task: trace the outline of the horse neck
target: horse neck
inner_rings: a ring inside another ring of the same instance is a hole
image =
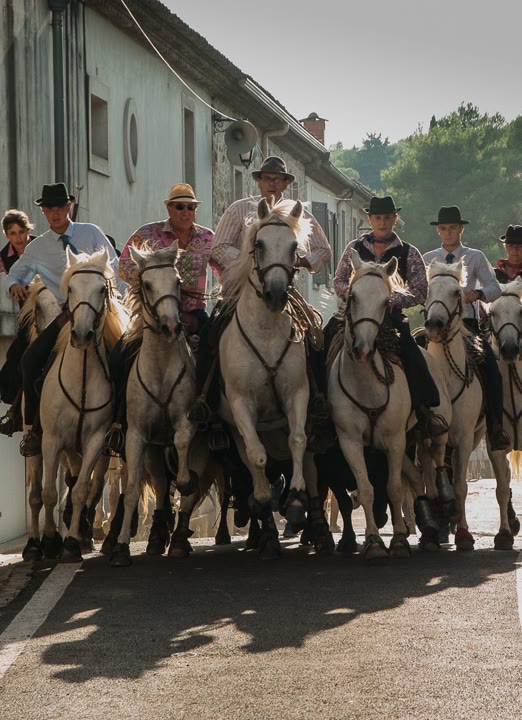
[[[365,362],[361,362],[355,359],[353,355],[353,342],[347,319],[345,319],[344,334],[344,344],[341,350],[341,357],[342,361],[341,366],[341,375],[350,375],[353,383],[353,378],[357,378],[361,382],[368,379],[370,388],[377,385],[375,373],[369,360]],[[373,355],[373,361],[375,365],[380,373],[384,373],[384,362],[383,357],[379,349],[376,346]]]

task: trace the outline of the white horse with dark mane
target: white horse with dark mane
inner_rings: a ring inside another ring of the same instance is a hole
[[[496,494],[500,512],[500,528],[494,540],[495,549],[512,550],[515,536],[520,531],[520,523],[513,508],[510,491],[511,471],[520,479],[520,473],[522,453],[522,363],[520,359],[522,331],[522,280],[518,278],[502,287],[502,296],[489,305],[489,321],[493,348],[498,356],[498,362],[503,384],[504,428],[510,437],[511,447],[507,450],[493,451],[488,447],[488,454],[493,467],[497,485]]]
[[[81,254],[75,255],[67,248],[67,268],[63,274],[61,284],[70,318],[60,333],[55,348],[55,357],[44,381],[41,400],[42,451],[45,471],[43,498],[45,509],[45,520],[42,544],[47,557],[59,557],[63,553],[63,559],[73,561],[81,560],[80,523],[90,488],[93,496],[99,497],[100,489],[91,487],[92,472],[99,459],[104,467],[94,475],[100,481],[104,477],[109,457],[100,458],[106,432],[111,424],[113,413],[113,390],[108,368],[108,354],[123,332],[128,322],[128,316],[121,302],[116,299],[112,283],[114,275],[106,248],[91,255]],[[68,535],[64,544],[56,528],[54,513],[58,497],[56,482],[58,466],[64,458],[72,476],[77,479],[72,492],[72,516]]]
[[[224,301],[235,304],[234,314],[219,341],[219,356],[222,382],[220,414],[230,426],[239,451],[252,476],[253,482],[253,497],[251,507],[255,520],[262,521],[258,547],[261,557],[270,558],[279,555],[280,547],[271,504],[271,488],[266,473],[267,457],[279,460],[291,458],[293,465],[285,517],[292,525],[303,525],[309,496],[312,526],[320,533],[326,523],[318,506],[317,477],[312,454],[307,451],[306,427],[309,390],[304,333],[297,329],[288,305],[289,290],[293,284],[297,255],[306,253],[308,236],[311,230],[310,221],[304,218],[302,203],[286,200],[270,206],[263,198],[258,204],[257,217],[252,219],[238,259],[227,271],[223,287]]]
[[[389,557],[408,557],[411,552],[407,537],[407,528],[402,514],[403,500],[402,469],[405,462],[406,432],[417,423],[411,404],[407,380],[397,356],[397,347],[387,347],[383,333],[392,292],[406,292],[397,274],[397,261],[394,257],[387,263],[363,262],[355,249],[351,258],[353,269],[346,306],[343,344],[332,363],[328,381],[328,399],[342,452],[355,477],[357,488],[354,494],[357,504],[362,505],[365,514],[366,526],[363,554],[367,562],[379,562]],[[392,513],[393,534],[388,552],[380,535],[373,512],[374,490],[368,476],[364,454],[364,447],[372,447],[385,452],[388,463],[388,478],[386,490]],[[418,523],[422,532],[422,545],[434,545],[437,528],[431,518],[427,500],[422,494],[422,482],[409,463],[407,477],[414,485]],[[392,340],[396,333],[389,325]]]
[[[165,459],[166,448],[176,448],[176,466],[172,489],[177,489],[182,496],[177,525],[170,540],[169,557],[185,557],[191,550],[189,539],[192,533],[189,526],[192,512],[208,493],[213,482],[220,479],[221,470],[209,453],[207,439],[187,417],[196,397],[195,366],[180,320],[181,280],[175,265],[178,251],[176,242],[171,247],[166,249],[130,248],[130,256],[134,264],[129,292],[129,307],[133,320],[125,339],[129,343],[140,339],[139,350],[131,369],[127,385],[127,417],[126,452],[127,480],[124,492],[124,519],[110,561],[112,566],[127,566],[131,564],[130,543],[132,517],[139,499],[144,469],[150,477],[156,499],[156,508],[147,548],[149,555],[162,555],[169,541],[168,518],[171,512],[169,490],[173,473],[168,470]]]
[[[484,435],[486,427],[483,411],[483,392],[477,372],[473,348],[475,341],[472,334],[464,325],[463,318],[465,271],[461,262],[450,265],[435,261],[428,266],[428,292],[426,302],[426,317],[425,326],[428,338],[428,353],[434,357],[445,378],[452,405],[452,417],[448,434],[448,444],[452,449],[453,483],[457,506],[453,520],[456,524],[455,543],[457,550],[473,550],[474,541],[467,524],[465,509],[467,493],[467,467],[472,452]],[[429,486],[430,478],[426,477],[428,497],[437,496],[437,488]]]

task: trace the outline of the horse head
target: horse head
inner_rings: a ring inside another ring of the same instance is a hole
[[[354,272],[351,279],[346,308],[345,342],[348,349],[358,361],[365,362],[376,351],[376,341],[387,311],[392,290],[391,278],[396,273],[398,260],[394,257],[384,264],[362,261],[357,251],[353,249],[351,259]]]
[[[131,283],[134,293],[137,293],[141,301],[144,326],[157,333],[163,335],[170,341],[178,337],[182,329],[180,314],[181,298],[181,280],[176,267],[176,262],[178,255],[178,245],[175,241],[169,248],[162,249],[142,248],[129,247],[130,256],[134,263],[134,268],[131,272]]]
[[[452,331],[456,329],[461,321],[463,308],[463,290],[461,283],[465,283],[465,271],[461,262],[450,265],[435,261],[428,266],[428,291],[426,300],[425,325],[429,341],[439,343],[447,340]]]
[[[520,342],[522,334],[522,280],[518,278],[503,287],[502,295],[490,305],[489,312],[490,329],[499,351],[501,358],[508,363],[513,363],[518,359],[520,348]]]
[[[52,292],[48,289],[38,275],[31,282],[28,289],[29,293],[20,312],[19,317],[20,325],[24,327],[31,342],[35,339],[50,322],[60,313],[61,309],[59,304]]]
[[[103,332],[104,319],[108,308],[111,291],[111,281],[114,275],[106,247],[90,255],[82,253],[77,255],[67,248],[67,267],[62,277],[62,286],[66,300],[66,307],[68,311],[70,322],[70,342],[73,348],[85,349],[98,339],[98,335]]]

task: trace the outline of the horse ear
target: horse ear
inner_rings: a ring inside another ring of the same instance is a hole
[[[67,266],[70,267],[78,262],[76,255],[71,249],[69,246],[66,246],[66,256]]]
[[[362,265],[362,261],[359,254],[357,250],[353,249],[351,255],[351,262],[354,269],[354,270],[358,270]]]
[[[270,213],[269,207],[266,199],[264,197],[259,201],[258,206],[258,216],[259,220],[262,220],[266,218]]]
[[[129,245],[129,256],[136,266],[140,267],[143,262],[143,259],[141,254],[138,249],[131,245]]]
[[[303,212],[303,208],[302,204],[300,200],[297,200],[290,214],[291,216],[296,218],[300,218]]]
[[[396,257],[393,257],[386,263],[385,268],[386,272],[388,276],[392,276],[397,270],[398,265],[398,261]]]
[[[179,247],[178,240],[174,240],[171,245],[170,250],[175,254],[174,263],[172,264],[175,264],[179,251]]]

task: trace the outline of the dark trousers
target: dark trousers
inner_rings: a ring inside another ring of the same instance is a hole
[[[485,403],[486,422],[488,433],[503,427],[503,387],[502,378],[495,355],[491,347],[487,341],[483,338],[483,353],[480,360],[477,364],[477,370],[479,374],[483,390]],[[464,324],[470,331],[476,335],[481,335],[477,321],[472,319],[465,319]]]
[[[22,368],[24,399],[24,422],[28,425],[33,425],[39,404],[42,374],[50,358],[60,332],[64,323],[64,314],[62,313],[50,323],[27,348],[22,357]]]
[[[0,399],[7,404],[12,404],[22,386],[23,380],[21,365],[22,357],[29,344],[25,328],[20,327],[16,336],[7,351],[5,362],[0,371]]]

